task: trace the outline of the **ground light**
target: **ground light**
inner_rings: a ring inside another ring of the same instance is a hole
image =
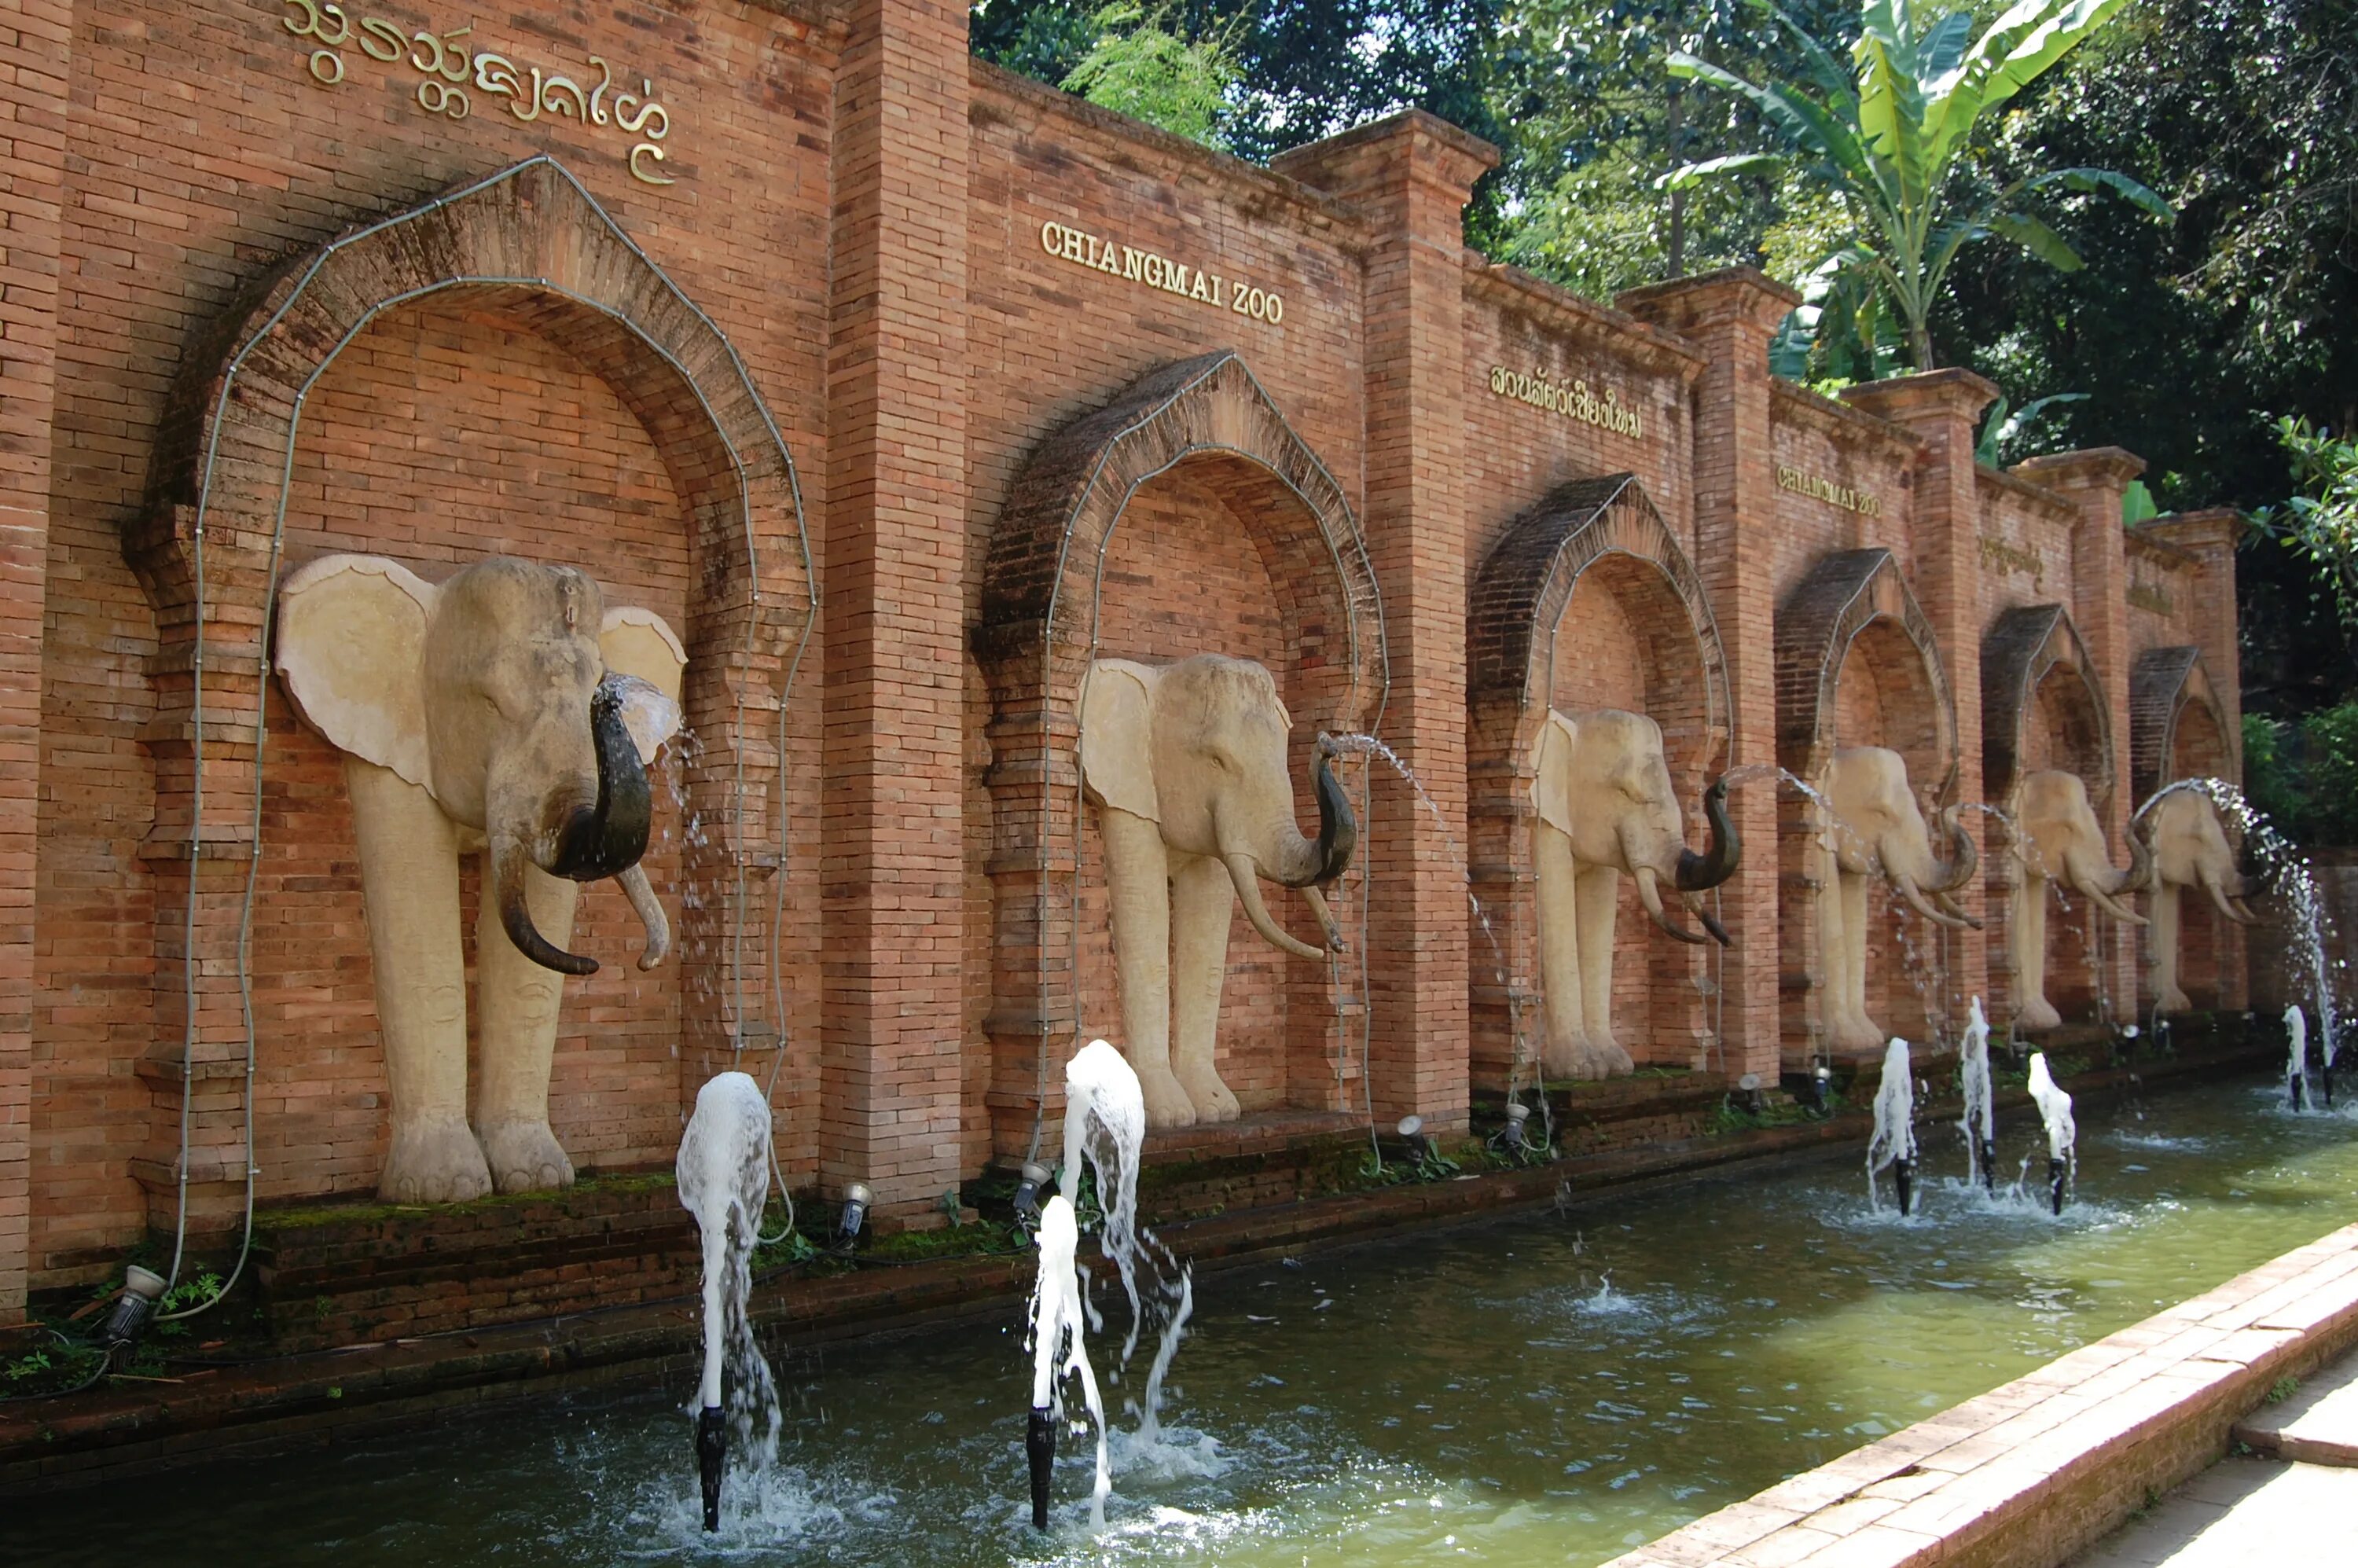
[[[1766,1098],[1758,1074],[1747,1072],[1741,1076],[1736,1086],[1747,1113],[1756,1117],[1762,1115],[1766,1112]]]
[[[1406,1145],[1411,1159],[1419,1163],[1426,1162],[1432,1156],[1432,1142],[1423,1131],[1424,1124],[1421,1116],[1411,1114],[1400,1119],[1396,1130]]]
[[[1041,1217],[1041,1193],[1050,1183],[1052,1174],[1048,1169],[1035,1162],[1026,1161],[1020,1166],[1020,1178],[1011,1202],[1015,1225],[1027,1233],[1036,1229]]]
[[[1509,1152],[1519,1155],[1528,1151],[1526,1123],[1531,1113],[1530,1108],[1515,1101],[1509,1101],[1506,1107],[1507,1122],[1504,1130],[1504,1144]]]
[[[163,1277],[136,1264],[126,1268],[124,1284],[102,1328],[99,1338],[111,1357],[118,1360],[137,1343],[168,1284]]]
[[[865,1184],[855,1182],[845,1188],[842,1207],[837,1223],[836,1242],[839,1249],[848,1251],[855,1245],[863,1227],[868,1211],[873,1201],[872,1192]]]

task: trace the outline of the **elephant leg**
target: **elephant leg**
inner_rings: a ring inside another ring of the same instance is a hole
[[[1197,1120],[1195,1104],[1173,1073],[1170,1050],[1171,1000],[1170,877],[1168,857],[1158,823],[1109,806],[1099,812],[1127,1059],[1141,1080],[1149,1127],[1189,1127]]]
[[[1209,857],[1178,856],[1171,874],[1174,1007],[1174,1066],[1177,1080],[1192,1102],[1199,1123],[1232,1121],[1239,1115],[1238,1101],[1216,1071],[1216,1045],[1231,922],[1236,898],[1228,870],[1220,860]]]
[[[1838,928],[1840,932],[1839,1010],[1833,1044],[1840,1050],[1870,1051],[1884,1044],[1886,1034],[1866,1011],[1866,977],[1870,947],[1866,930],[1867,877],[1843,873],[1837,877]]]
[[[1616,930],[1621,876],[1612,866],[1580,866],[1575,889],[1580,952],[1582,1019],[1588,1047],[1583,1077],[1601,1078],[1629,1072],[1634,1065],[1628,1053],[1615,1038],[1612,1022]]]
[[[1542,823],[1535,828],[1534,853],[1544,1037],[1541,1054],[1543,1075],[1557,1079],[1580,1077],[1591,1053],[1583,1021],[1585,1017],[1576,891],[1578,871],[1566,833]]]
[[[2015,892],[2017,907],[2013,935],[2017,991],[2017,1022],[2021,1028],[2036,1031],[2056,1028],[2062,1022],[2045,994],[2048,934],[2049,879],[2026,873]]]
[[[449,1202],[483,1196],[492,1186],[483,1153],[466,1120],[467,1038],[456,829],[425,789],[390,771],[347,753],[343,766],[354,815],[377,1006],[391,1104],[391,1144],[380,1188],[381,1198],[396,1203]]]
[[[476,935],[480,1070],[471,1118],[497,1189],[503,1194],[560,1189],[573,1184],[574,1169],[549,1125],[547,1096],[565,977],[528,958],[514,945],[491,892],[489,849],[484,854],[484,895],[479,910]],[[534,927],[559,949],[569,943],[579,885],[528,866],[523,874]]]
[[[2180,987],[2179,969],[2180,927],[2180,889],[2176,884],[2158,882],[2152,892],[2147,937],[2151,945],[2154,995],[2158,1008],[2166,1014],[2191,1011],[2191,1000]]]

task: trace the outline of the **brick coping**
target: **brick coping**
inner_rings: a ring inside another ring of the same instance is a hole
[[[288,1355],[200,1370],[174,1384],[120,1388],[0,1410],[0,1497],[214,1458],[342,1441],[356,1433],[434,1419],[455,1407],[679,1372],[693,1361],[700,1324],[687,1295],[479,1328]],[[1854,1108],[1830,1119],[1559,1159],[1549,1164],[1241,1210],[1157,1227],[1163,1239],[1199,1270],[1243,1266],[1316,1249],[1375,1240],[1419,1227],[1467,1222],[1543,1204],[1575,1205],[1695,1179],[1742,1163],[1853,1156],[1863,1145],[1872,1118]],[[1000,1254],[947,1258],[757,1286],[752,1313],[761,1330],[799,1346],[896,1332],[1010,1310],[1032,1286],[1028,1257]],[[2275,1058],[2275,1049],[2243,1046],[2216,1054],[2074,1076],[2065,1085],[2084,1106],[2142,1087],[2205,1081]],[[1936,1098],[1921,1107],[1925,1120],[1954,1114],[1955,1106]]]
[[[2041,1568],[2061,1563],[2112,1531],[2149,1497],[2171,1489],[2226,1454],[2234,1425],[2259,1405],[2278,1379],[2307,1374],[2358,1345],[2358,1225],[2352,1225],[1931,1418],[1709,1515],[1610,1563],[1606,1568],[1902,1568],[1936,1563]]]

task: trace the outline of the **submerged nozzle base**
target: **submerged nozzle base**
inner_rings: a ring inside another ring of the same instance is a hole
[[[1056,1423],[1053,1410],[1036,1407],[1030,1411],[1025,1447],[1029,1463],[1033,1524],[1036,1530],[1047,1530],[1053,1470],[1056,1445]]]
[[[727,1431],[725,1414],[720,1407],[704,1407],[699,1413],[697,1426],[696,1442],[701,1487],[704,1530],[710,1533],[719,1530],[720,1496],[727,1453]]]
[[[1903,1157],[1895,1160],[1893,1163],[1894,1178],[1897,1190],[1899,1213],[1904,1218],[1911,1214],[1914,1190],[1914,1162],[1912,1159]]]
[[[2049,1181],[2053,1216],[2060,1217],[2063,1211],[2069,1162],[2061,1157],[2051,1157],[2049,1165]]]

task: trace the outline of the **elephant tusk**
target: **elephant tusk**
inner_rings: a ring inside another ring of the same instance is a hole
[[[1340,925],[1331,913],[1323,896],[1314,884],[1298,890],[1320,924],[1329,950],[1336,953],[1345,952],[1347,946]]]
[[[1891,877],[1892,884],[1908,904],[1927,920],[1952,929],[1969,928],[1972,925],[1970,917],[1949,914],[1935,907],[1912,880],[1903,874]]]
[[[1732,937],[1724,925],[1708,910],[1696,903],[1690,903],[1690,908],[1710,935],[1722,946],[1733,946]]]
[[[645,928],[648,936],[637,966],[643,970],[650,970],[659,966],[668,954],[671,938],[667,917],[641,865],[633,864],[618,874],[616,879]]]
[[[2211,900],[2223,914],[2238,925],[2254,925],[2258,924],[2258,918],[2247,906],[2244,906],[2240,898],[2230,898],[2216,880],[2205,880],[2202,884]]]
[[[1963,922],[1965,927],[1977,930],[1983,929],[1983,921],[1964,909],[1951,893],[1945,891],[1939,891],[1931,894],[1932,903],[1943,912]]]
[[[1267,908],[1258,886],[1258,866],[1250,855],[1242,851],[1233,851],[1221,856],[1249,922],[1265,941],[1294,956],[1319,962],[1326,960],[1326,952],[1297,940],[1277,925]]]
[[[2241,897],[2230,899],[2231,903],[2240,914],[2239,917],[2242,923],[2250,925],[2257,925],[2261,924],[2261,917],[2252,911]]]
[[[2136,914],[2095,884],[2084,881],[2078,884],[2079,891],[2093,903],[2111,916],[2127,925],[2143,927],[2148,924],[2146,918]]]
[[[1693,945],[1702,945],[1710,939],[1680,927],[1669,916],[1660,895],[1657,873],[1651,867],[1640,865],[1633,871],[1640,901],[1650,919],[1666,933],[1679,941]]]
[[[497,846],[490,863],[494,888],[491,891],[504,930],[517,949],[531,961],[557,973],[579,977],[596,973],[600,966],[595,958],[568,953],[548,942],[532,923],[525,878],[529,858],[523,837],[504,828],[498,836]]]

